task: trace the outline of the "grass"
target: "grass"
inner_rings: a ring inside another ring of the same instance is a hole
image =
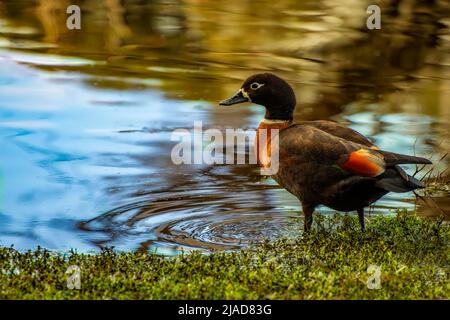
[[[198,253],[187,254],[174,257],[164,257],[154,254],[114,252],[111,248],[95,255],[79,254],[72,252],[63,255],[40,249],[22,253],[10,248],[0,248],[0,299],[450,299],[449,268],[450,262],[450,225],[440,220],[421,219],[410,215],[400,214],[396,217],[371,217],[364,235],[360,232],[358,222],[354,217],[338,215],[327,218],[317,216],[315,229],[309,236],[264,243],[248,249],[235,252],[218,252],[207,255]],[[80,266],[81,290],[68,290],[66,270],[72,265]],[[370,265],[381,266],[380,284],[382,289],[368,289],[367,284],[370,274],[366,271]]]

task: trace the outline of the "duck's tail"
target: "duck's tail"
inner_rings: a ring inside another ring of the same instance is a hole
[[[394,166],[400,164],[432,164],[432,162],[428,159],[420,157],[405,155],[386,151],[380,150],[381,151],[377,151],[382,154],[387,165]]]
[[[395,166],[388,168],[383,174],[378,177],[379,180],[376,182],[376,186],[385,190],[398,193],[407,192],[417,189],[425,188],[425,184],[421,181],[408,174],[399,166],[395,164]]]

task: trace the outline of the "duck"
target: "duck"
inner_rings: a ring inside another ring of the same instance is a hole
[[[296,197],[300,202],[304,217],[304,232],[310,232],[313,221],[313,214],[317,207],[324,206],[340,212],[357,211],[361,231],[365,231],[365,208],[369,206],[390,192],[398,193],[409,192],[426,187],[424,183],[407,173],[400,165],[405,164],[431,164],[432,162],[425,158],[395,153],[380,149],[371,140],[360,133],[337,122],[329,120],[321,120],[294,122],[294,111],[297,105],[295,91],[286,81],[272,73],[260,73],[248,77],[237,92],[229,98],[218,103],[222,106],[229,106],[247,102],[263,106],[266,113],[259,125],[255,144],[257,149],[258,165],[263,166],[268,164],[260,159],[261,150],[265,150],[266,155],[271,153],[270,147],[276,145],[278,156],[277,170],[271,175],[278,184]],[[265,142],[258,139],[261,130],[276,131],[277,144],[270,143],[276,135],[269,135]]]

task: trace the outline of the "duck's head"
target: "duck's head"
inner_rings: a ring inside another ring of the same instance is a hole
[[[263,105],[266,109],[265,119],[272,120],[292,120],[296,102],[295,94],[292,88],[287,82],[275,75],[270,73],[261,73],[253,75],[246,79],[237,93],[230,98],[220,102],[219,105],[228,106],[245,102],[252,102],[256,104]]]

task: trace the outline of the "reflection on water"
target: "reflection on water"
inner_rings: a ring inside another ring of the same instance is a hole
[[[264,112],[259,106],[216,107],[218,102],[234,91],[249,74],[264,71],[275,72],[293,84],[298,96],[296,119],[333,119],[347,124],[374,139],[379,146],[393,151],[438,157],[449,150],[450,112],[447,101],[450,95],[450,6],[447,1],[382,1],[382,31],[365,30],[367,1],[345,0],[299,1],[281,0],[274,3],[266,1],[129,1],[3,0],[0,4],[0,214],[0,244],[26,249],[41,245],[50,249],[88,251],[108,244],[126,250],[156,250],[167,255],[198,248],[206,250],[235,249],[266,238],[274,238],[301,228],[297,200],[269,179],[261,177],[254,166],[221,165],[174,166],[169,154],[175,142],[170,140],[171,132],[178,128],[191,128],[195,119],[203,121],[204,128],[255,128]],[[387,214],[395,208],[415,208],[412,194],[392,194],[375,204],[371,212]],[[72,3],[82,7],[82,30],[67,30],[65,9]],[[444,192],[435,199],[448,211],[450,195]],[[429,216],[438,212],[419,201],[419,212]],[[446,160],[439,164],[443,168],[449,164]],[[321,212],[332,212],[322,207]]]

